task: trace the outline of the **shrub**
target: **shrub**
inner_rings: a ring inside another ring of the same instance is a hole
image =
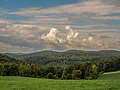
[[[83,73],[79,70],[73,70],[72,75],[72,79],[81,79],[81,73]]]
[[[52,73],[48,73],[47,76],[47,78],[52,79],[54,79],[54,77]]]

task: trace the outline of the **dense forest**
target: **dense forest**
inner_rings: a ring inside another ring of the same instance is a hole
[[[0,54],[0,62],[16,62],[16,59],[14,58],[12,58],[6,55]]]
[[[120,57],[120,51],[109,50],[95,51],[90,51],[74,50],[70,50],[68,51],[61,52],[53,51],[44,51],[31,53],[25,54],[20,53],[16,54],[17,53],[13,54],[9,53],[5,54],[11,57],[15,58],[17,58],[15,59],[20,60],[30,64],[35,64],[45,66],[56,66],[61,67],[62,65],[62,67],[75,63],[86,62],[90,62],[102,60],[107,60],[111,59],[115,57]]]
[[[120,59],[119,54],[108,55],[109,54],[107,54],[102,57],[106,56],[106,58],[102,58],[94,60],[94,59],[89,61],[89,60],[84,61],[86,60],[80,61],[80,59],[79,58],[84,55],[85,55],[87,56],[87,54],[82,53],[83,55],[79,54],[78,52],[70,52],[65,54],[61,53],[60,54],[52,53],[46,54],[49,55],[49,58],[53,58],[55,59],[53,60],[57,59],[56,62],[59,58],[59,60],[68,60],[65,62],[67,62],[72,59],[73,63],[67,63],[67,64],[63,66],[56,65],[49,65],[47,66],[43,64],[44,65],[39,64],[35,64],[34,61],[35,62],[34,60],[32,61],[33,63],[30,62],[26,62],[26,57],[24,58],[14,59],[16,58],[11,57],[6,55],[0,54],[0,75],[3,76],[16,76],[33,77],[41,78],[58,79],[75,79],[79,80],[80,79],[97,79],[101,73],[113,71],[120,70]],[[93,56],[98,55],[100,55],[101,54],[93,53]],[[40,58],[41,59],[46,60],[43,58],[41,58],[42,56],[41,54]],[[38,58],[39,56],[38,54],[37,56],[33,56]],[[77,57],[79,62],[76,62]],[[29,57],[27,56],[27,59],[31,57]],[[114,55],[116,55],[117,56],[112,56]],[[46,58],[48,58],[47,55]],[[93,57],[91,56],[90,56],[88,57]],[[45,58],[44,54],[43,55]],[[56,55],[56,59],[55,57]],[[52,60],[54,59],[50,59]]]

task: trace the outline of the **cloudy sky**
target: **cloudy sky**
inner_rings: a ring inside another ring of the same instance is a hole
[[[107,50],[109,49],[120,50],[120,0],[0,0],[0,52],[29,52],[43,50],[68,50],[72,49],[81,50],[103,50],[103,49]]]

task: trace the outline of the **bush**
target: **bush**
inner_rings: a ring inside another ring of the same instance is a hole
[[[79,70],[73,70],[72,75],[72,79],[81,79],[81,73],[83,73]]]
[[[54,77],[52,73],[48,73],[47,76],[47,78],[52,79],[54,79]]]

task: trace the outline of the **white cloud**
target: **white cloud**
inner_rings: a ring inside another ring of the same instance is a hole
[[[53,14],[51,15],[60,14],[67,14],[65,13],[69,14],[73,14],[75,15],[77,14],[79,15],[85,12],[98,14],[99,15],[105,15],[113,12],[115,11],[112,11],[116,9],[118,12],[119,8],[118,7],[116,8],[113,3],[113,6],[112,4],[104,3],[104,1],[100,0],[85,0],[85,1],[77,3],[66,5],[59,6],[47,8],[48,9],[40,8],[31,8],[21,9],[18,11],[12,12],[9,14],[13,14],[27,16],[35,16],[33,15],[38,16],[48,14]],[[108,0],[107,2],[109,2]]]
[[[76,49],[106,49],[110,48],[115,49],[117,48],[118,49],[120,48],[119,46],[120,42],[119,42],[118,38],[120,38],[119,33],[117,29],[109,29],[111,30],[105,29],[99,29],[97,30],[96,26],[107,26],[105,25],[88,25],[83,27],[75,26],[64,26],[64,29],[62,25],[60,26],[55,26],[59,28],[52,28],[53,26],[47,26],[49,27],[36,25],[20,24],[12,24],[8,25],[4,24],[1,24],[0,27],[0,41],[9,44],[7,45],[2,46],[3,44],[1,46],[1,51],[5,50],[5,46],[7,49],[12,51],[12,45],[16,46],[16,49],[16,50],[20,50],[20,49],[17,49],[19,46],[19,48],[23,46],[24,47],[26,47],[26,49],[33,47],[33,50],[46,49],[52,49],[59,50]],[[108,36],[108,38],[103,38],[100,36]],[[50,31],[47,34],[47,32],[49,28],[50,28],[51,28]],[[92,27],[91,28],[91,29],[88,28]],[[25,49],[21,49],[22,50],[24,50]],[[89,29],[84,29],[87,28]],[[117,39],[116,41],[114,40]],[[39,35],[39,39],[38,37]]]
[[[25,40],[34,40],[35,38],[39,38],[37,36],[42,32],[48,30],[49,26],[42,26],[38,25],[24,24],[1,24],[0,27],[0,34],[4,35],[5,36],[11,36],[18,37]]]
[[[92,19],[101,20],[120,20],[120,16],[101,16],[97,17],[92,17]]]
[[[69,32],[66,38],[68,41],[71,41],[76,39],[79,33],[77,32],[73,32],[72,28],[70,26],[66,26],[65,29],[68,30],[69,30]]]
[[[37,17],[32,17],[32,19],[28,20],[18,20],[20,21],[17,20],[18,23],[24,23],[28,24],[32,24],[36,25],[35,24],[43,25],[47,25],[60,24],[58,25],[65,24],[70,24],[74,22],[70,22],[72,21],[68,19],[70,18],[64,17],[59,17],[45,16],[35,16]]]
[[[112,39],[110,37],[108,38],[102,38],[100,37],[103,33],[104,36],[104,29],[102,34],[101,32],[100,36],[98,34],[99,32],[98,30],[98,33],[94,33],[93,36],[89,35],[90,31],[89,33],[87,32],[75,32],[70,26],[66,26],[65,28],[67,32],[64,33],[64,35],[60,34],[64,31],[62,30],[60,30],[53,28],[46,34],[42,34],[40,37],[40,39],[44,40],[46,42],[47,46],[47,48],[52,49],[58,49],[62,47],[61,51],[63,48],[64,50],[68,49],[66,50],[71,49],[86,49],[84,50],[89,49],[109,49],[114,47],[114,43],[117,43],[116,46],[118,48],[119,48],[118,43],[118,40],[114,42],[110,40]],[[111,34],[110,36],[112,36]]]
[[[0,24],[11,24],[12,22],[13,21],[6,19],[2,19],[1,17],[0,22]]]
[[[91,36],[90,36],[86,39],[81,40],[84,42],[90,42],[94,40],[95,39]]]
[[[78,32],[74,32],[71,28],[70,26],[66,26],[65,29],[66,29],[68,33],[67,32],[65,36],[59,36],[61,35],[59,30],[58,32],[58,29],[54,28],[53,29],[52,27],[48,34],[45,34],[41,35],[41,37],[40,38],[46,41],[49,41],[56,44],[70,43],[72,43],[73,40],[74,42],[76,38],[77,40]]]
[[[58,29],[54,28],[51,28],[51,29],[47,35],[43,35],[42,34],[41,39],[48,41],[50,41],[56,43],[58,42],[59,38],[56,36],[58,32]]]
[[[120,49],[120,41],[115,39],[119,38],[118,39],[120,38],[119,32],[120,26],[119,24],[113,25],[108,25],[100,22],[98,21],[105,20],[120,20],[119,13],[120,15],[120,9],[119,0],[83,0],[82,2],[65,5],[58,6],[54,7],[44,8],[37,7],[33,8],[25,8],[15,11],[9,12],[5,12],[8,14],[24,16],[29,16],[29,20],[16,20],[0,19],[0,36],[5,38],[10,41],[8,42],[10,43],[14,36],[15,39],[16,37],[16,41],[14,45],[17,43],[21,42],[23,40],[32,43],[30,47],[34,44],[33,48],[37,47],[37,51],[40,47],[45,49],[47,48],[60,49],[105,49],[109,48],[116,49]],[[25,46],[29,46],[28,44],[26,45],[25,41],[22,45]],[[103,38],[100,36],[107,36],[110,38]],[[5,40],[4,38],[0,38],[1,42]],[[5,50],[5,48],[2,43],[0,47],[4,47],[3,50]],[[7,46],[6,44],[6,47],[11,47],[7,49],[12,49],[12,46]],[[50,27],[54,27],[54,26],[58,27],[58,29]],[[67,26],[65,25],[74,25],[72,26]],[[51,29],[48,33],[47,31],[51,28]],[[13,22],[18,24],[12,24]],[[41,43],[43,44],[41,46],[40,42]]]
[[[21,46],[10,45],[2,42],[0,42],[0,52],[19,52],[17,51],[22,52],[24,51],[25,52],[32,52],[33,50],[33,48],[32,48]]]
[[[103,40],[90,36],[88,37],[83,39],[82,41],[82,45],[83,45],[88,48],[95,48],[93,49],[102,48],[100,49],[105,48],[107,48],[105,46],[105,42]]]
[[[112,14],[116,14],[116,13],[120,14],[120,8],[117,4],[119,3],[119,1],[115,2],[114,0],[84,0],[81,2],[70,4],[64,5],[53,7],[45,8],[37,7],[25,8],[12,12],[7,13],[10,14],[11,14],[23,16],[28,16],[32,18],[28,20],[17,20],[18,23],[34,24],[45,25],[51,25],[55,24],[60,25],[68,25],[77,23],[82,20],[88,20],[92,22],[89,23],[95,23],[95,21],[99,23],[98,21],[101,20],[119,20],[119,16],[106,16]],[[94,20],[94,22],[92,21],[93,20]]]

